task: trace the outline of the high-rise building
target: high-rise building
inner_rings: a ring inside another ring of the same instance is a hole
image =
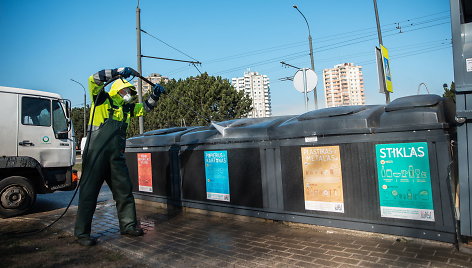
[[[163,84],[167,83],[169,80],[169,78],[156,73],[152,73],[148,76],[144,78],[146,78],[153,83],[156,84],[156,83]],[[142,94],[144,94],[148,92],[152,89],[151,85],[143,81],[142,84]],[[137,79],[133,81],[134,86],[137,87]]]
[[[334,68],[323,70],[323,79],[325,95],[326,107],[333,107],[349,105],[365,105],[364,84],[362,70],[362,66],[356,66],[352,63],[344,63],[333,66]]]
[[[252,110],[247,117],[251,118],[270,117],[271,115],[270,85],[269,79],[266,75],[262,75],[256,72],[245,72],[243,77],[236,78],[232,78],[232,84],[235,89],[239,91],[242,91],[252,99]]]

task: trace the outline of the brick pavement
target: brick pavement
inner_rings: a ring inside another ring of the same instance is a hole
[[[119,234],[115,208],[112,202],[99,204],[95,214],[93,226],[93,235],[98,238],[101,246],[111,247],[143,260],[154,267],[404,267],[472,267],[472,256],[458,251],[450,244],[414,239],[321,227],[308,228],[304,226],[283,224],[239,217],[232,218],[211,216],[193,213],[185,213],[169,216],[165,210],[138,204],[138,215],[141,225],[145,230],[145,236],[136,238],[125,237]],[[73,208],[55,227],[72,233],[76,213]],[[60,214],[60,209],[58,212],[43,216],[49,220]]]

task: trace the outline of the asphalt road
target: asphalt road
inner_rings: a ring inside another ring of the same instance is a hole
[[[38,194],[35,205],[30,213],[35,213],[49,211],[61,208],[65,208],[68,204],[74,195],[74,191],[58,191],[53,193],[47,194]],[[112,194],[108,186],[104,183],[99,194],[98,198],[98,202],[107,201],[113,199]],[[77,206],[78,202],[78,192],[71,205],[72,206]]]

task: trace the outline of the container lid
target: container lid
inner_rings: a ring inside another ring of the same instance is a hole
[[[311,111],[296,117],[290,119],[277,126],[270,129],[270,137],[274,139],[280,139],[306,137],[325,135],[341,135],[361,133],[371,133],[371,129],[378,126],[380,114],[384,112],[384,106],[378,105],[364,105],[360,106],[348,106],[334,107]]]
[[[418,107],[429,107],[437,105],[438,103],[442,101],[442,97],[432,94],[425,94],[421,95],[416,95],[403,97],[396,99],[389,104],[385,108],[386,112],[407,109],[412,109]]]
[[[385,112],[380,116],[380,127],[374,131],[378,132],[411,131],[449,128],[449,124],[453,123],[455,111],[455,106],[452,101],[434,94],[424,94],[422,95],[415,95],[398,98],[393,101],[385,107]]]
[[[203,128],[204,127],[175,127],[173,128],[161,129],[150,131],[138,136],[132,137],[127,139],[126,144],[127,148],[152,147],[158,147],[175,145],[179,142],[182,135],[188,132]]]
[[[177,132],[181,132],[181,131],[189,129],[186,127],[174,127],[172,128],[161,129],[149,131],[142,134],[144,136],[161,135]]]
[[[251,141],[269,140],[268,129],[273,126],[279,124],[294,116],[275,116],[277,117],[255,118],[245,118],[220,122],[215,123],[220,126],[218,130],[213,126],[200,129],[196,131],[189,132],[182,136],[181,140],[181,144],[191,144],[214,143],[244,142]]]
[[[322,109],[311,111],[301,115],[298,118],[299,121],[331,117],[340,116],[358,113],[359,112],[368,109],[368,106],[363,105],[363,106],[357,105],[359,106],[349,106],[333,107]]]

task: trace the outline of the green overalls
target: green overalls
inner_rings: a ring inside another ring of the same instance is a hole
[[[134,198],[132,192],[132,185],[125,160],[124,153],[126,138],[126,128],[127,130],[126,118],[122,121],[116,121],[110,116],[98,130],[92,132],[90,138],[86,142],[90,142],[83,164],[85,168],[82,173],[79,194],[79,204],[75,228],[75,236],[80,238],[90,236],[91,229],[91,225],[97,202],[97,198],[104,180],[106,181],[112,192],[116,205],[119,221],[120,230],[123,231],[136,227],[137,222]]]

